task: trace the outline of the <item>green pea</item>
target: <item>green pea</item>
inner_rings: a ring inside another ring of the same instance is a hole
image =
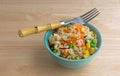
[[[77,57],[77,55],[72,55],[72,59],[76,59]]]
[[[91,43],[90,42],[90,46],[94,48],[95,46],[95,44]]]
[[[92,42],[94,44],[98,43],[97,42],[97,39],[93,39]]]
[[[52,50],[54,54],[55,53],[58,51],[54,49]]]
[[[71,43],[67,46],[69,46],[69,48],[73,48],[74,47],[73,43]]]

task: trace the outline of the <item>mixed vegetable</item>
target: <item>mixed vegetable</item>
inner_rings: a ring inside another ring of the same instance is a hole
[[[97,48],[96,45],[97,47],[97,37],[95,33],[93,32],[95,31],[90,30],[90,28],[81,24],[75,24],[71,23],[73,24],[69,24],[61,27],[55,30],[55,32],[50,36],[49,41],[50,47],[53,53],[55,53],[55,54],[65,58],[68,59],[72,60],[76,60],[89,57],[89,56],[93,54]]]

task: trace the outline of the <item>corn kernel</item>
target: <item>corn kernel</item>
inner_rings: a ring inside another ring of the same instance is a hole
[[[77,34],[72,34],[71,37],[77,37]]]
[[[90,56],[89,52],[88,51],[87,49],[85,52],[84,50],[83,57],[85,58]]]
[[[93,54],[95,52],[95,48],[90,48],[89,51],[90,54]]]
[[[72,58],[70,54],[69,56],[68,54],[67,59],[71,59]]]
[[[83,55],[84,59],[85,58],[89,57],[89,55]]]
[[[81,28],[81,32],[84,33],[85,31],[85,29],[83,28]]]
[[[90,52],[86,49],[84,50],[83,51],[83,55],[84,53],[88,53]]]
[[[87,42],[86,45],[87,48],[90,48],[90,42]]]
[[[93,31],[89,32],[92,34],[90,35],[94,37],[95,35]]]

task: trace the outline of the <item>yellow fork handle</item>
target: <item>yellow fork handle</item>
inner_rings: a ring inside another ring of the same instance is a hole
[[[61,26],[60,22],[57,22],[53,23],[41,26],[37,26],[28,28],[21,29],[18,31],[18,35],[21,37],[27,36],[30,35],[41,32],[54,29],[59,28]]]

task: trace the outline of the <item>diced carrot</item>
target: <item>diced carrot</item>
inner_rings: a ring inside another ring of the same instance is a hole
[[[78,39],[76,38],[71,38],[73,43],[74,42]]]
[[[72,42],[74,43],[77,39],[78,38],[73,38],[72,36],[71,41]]]
[[[59,41],[62,43],[60,44],[65,44],[65,41],[63,40]]]
[[[76,39],[80,39],[84,40],[85,39],[83,35],[82,35]]]
[[[77,32],[81,32],[80,28],[76,28]]]
[[[75,25],[77,32],[81,32],[81,29],[83,25],[81,24],[75,24]]]
[[[74,24],[76,28],[82,28],[83,25],[81,24]]]
[[[72,39],[62,40],[61,39],[61,44],[70,43],[75,41],[75,39],[71,38]]]
[[[73,42],[71,41],[73,40],[69,39],[64,41],[67,43]]]
[[[69,29],[64,29],[63,31],[67,33],[70,33],[72,31]]]
[[[75,41],[82,38],[72,37],[72,38],[65,40],[61,40],[61,44],[68,43],[72,43],[70,42],[74,43],[77,42]]]
[[[82,42],[81,47],[84,47],[86,45],[83,43]]]
[[[80,39],[84,40],[84,36],[82,35],[81,34]]]
[[[67,50],[65,48],[63,51],[64,56],[65,55],[67,55]]]

